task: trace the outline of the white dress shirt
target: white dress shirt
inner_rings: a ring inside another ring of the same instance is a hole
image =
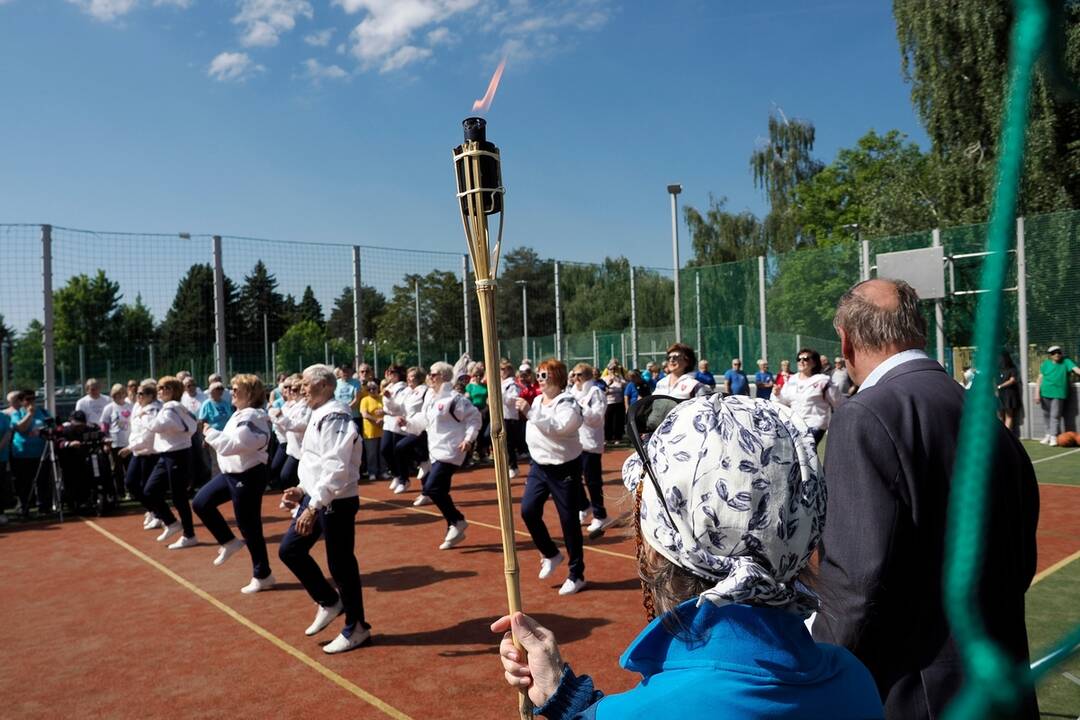
[[[482,419],[479,410],[466,398],[454,392],[451,382],[444,382],[438,393],[433,391],[429,392],[422,411],[409,417],[407,431],[415,436],[426,431],[429,456],[432,460],[458,466],[463,464],[466,454],[458,448],[462,442],[475,442],[482,425]]]
[[[330,400],[312,411],[307,429],[303,438],[298,469],[300,489],[311,498],[309,506],[317,510],[329,506],[334,499],[354,497],[358,495],[357,483],[363,447],[349,407],[337,400]]]
[[[173,400],[165,403],[150,423],[149,429],[154,433],[153,449],[155,453],[166,453],[190,448],[192,444],[192,437],[196,428],[196,419],[177,401]]]
[[[270,420],[265,410],[254,408],[244,408],[233,413],[221,431],[208,427],[205,436],[205,442],[216,452],[218,464],[222,472],[230,474],[239,474],[260,464],[265,464],[268,459],[267,449],[270,438]]]
[[[128,439],[128,444],[134,456],[145,456],[154,454],[154,445],[155,433],[149,428],[162,406],[161,401],[155,400],[145,405],[136,405],[131,418],[131,428]]]
[[[896,367],[902,364],[913,360],[924,359],[928,357],[924,351],[916,349],[910,349],[894,354],[885,360],[871,371],[859,387],[859,393],[875,385],[883,376]]]
[[[534,399],[529,412],[526,427],[526,441],[532,461],[542,465],[560,465],[580,457],[582,449],[579,433],[583,420],[582,410],[576,399],[568,392],[563,392],[546,405],[544,403],[545,397],[542,393]]]
[[[607,404],[605,394],[594,380],[589,380],[579,389],[573,386],[570,392],[578,402],[582,410],[583,421],[579,431],[579,437],[583,451],[594,453],[604,453],[604,427]]]

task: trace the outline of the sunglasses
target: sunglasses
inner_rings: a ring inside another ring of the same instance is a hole
[[[812,359],[808,356],[801,356],[797,358],[798,363],[799,362],[810,362],[811,360]]]
[[[678,354],[672,354],[667,357],[667,362],[678,362],[685,359],[685,356]]]
[[[548,379],[549,375],[547,371],[541,371],[537,373],[537,375],[538,380],[545,381]]]
[[[652,395],[640,399],[631,405],[627,414],[626,431],[658,498],[673,529],[677,526],[668,508],[664,495],[646,451],[645,447],[652,434],[675,408],[686,400],[663,395]]]

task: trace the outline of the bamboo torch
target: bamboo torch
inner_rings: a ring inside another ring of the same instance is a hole
[[[498,334],[495,320],[496,280],[502,238],[504,189],[502,185],[499,148],[486,140],[486,121],[478,116],[464,119],[464,143],[453,150],[460,212],[469,252],[475,273],[476,289],[480,313],[485,365],[490,379],[497,378],[500,360],[498,352]],[[489,382],[488,402],[508,607],[510,615],[521,610],[520,587],[511,499],[507,444],[504,422],[501,382]],[[519,693],[519,713],[522,720],[532,718],[532,705],[525,691]],[[494,248],[489,250],[488,215],[499,215],[498,232]],[[515,646],[521,657],[525,659],[525,652],[515,637]]]

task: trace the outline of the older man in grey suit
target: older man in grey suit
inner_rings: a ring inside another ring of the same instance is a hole
[[[812,627],[815,640],[846,646],[869,668],[877,683],[889,720],[936,719],[964,681],[964,670],[943,608],[943,574],[947,510],[965,391],[925,352],[926,328],[915,291],[905,282],[877,279],[858,284],[842,297],[834,321],[851,378],[860,391],[836,411],[831,423],[825,465],[829,493],[827,519],[822,541],[818,583],[823,605]],[[978,598],[987,631],[1019,665],[1029,663],[1023,596],[1034,574],[1036,558],[1035,536],[1039,499],[1033,468],[1022,446],[1001,426],[984,443],[985,451],[993,454],[983,566],[979,576]],[[1034,695],[1026,697],[1009,717],[1038,718]]]

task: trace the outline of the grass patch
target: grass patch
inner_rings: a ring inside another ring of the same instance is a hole
[[[1079,448],[1065,448],[1045,446],[1036,441],[1026,440],[1022,443],[1034,464],[1034,468],[1039,482],[1080,486],[1080,452],[1076,452]]]
[[[1026,595],[1026,616],[1032,662],[1045,655],[1051,644],[1060,639],[1067,631],[1080,623],[1080,560],[1076,560],[1032,587]],[[1080,686],[1062,675],[1065,671],[1080,678],[1080,650],[1051,669],[1037,690],[1041,716],[1045,718],[1080,718]]]

